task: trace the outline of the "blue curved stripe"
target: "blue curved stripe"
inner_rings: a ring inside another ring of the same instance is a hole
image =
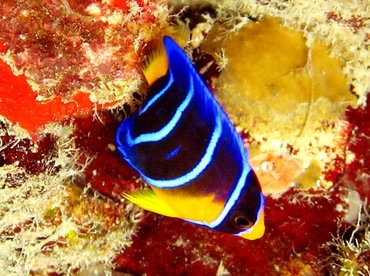
[[[142,134],[132,140],[131,129],[127,132],[127,141],[128,145],[132,147],[137,145],[141,143],[150,142],[155,142],[159,141],[163,139],[173,130],[180,120],[183,113],[188,106],[194,94],[193,81],[191,76],[189,91],[186,97],[182,103],[178,107],[174,115],[168,123],[161,129],[155,132],[147,133]]]
[[[170,179],[162,180],[153,179],[143,174],[142,175],[145,181],[149,183],[149,184],[158,188],[172,188],[182,186],[195,179],[201,174],[212,161],[214,152],[216,148],[218,142],[221,136],[222,130],[222,125],[219,118],[217,118],[215,128],[212,134],[211,138],[207,147],[205,153],[199,162],[192,170],[185,174],[179,177],[174,179]]]
[[[223,210],[216,220],[215,220],[209,224],[209,228],[214,228],[220,225],[228,214],[231,209],[235,204],[235,203],[238,199],[243,189],[243,188],[247,188],[245,182],[248,175],[251,169],[246,161],[244,162],[243,163],[243,169],[242,174],[235,188],[226,203]]]
[[[226,216],[227,216],[242,192],[243,188],[247,188],[245,182],[249,172],[250,172],[251,168],[245,160],[244,159],[243,166],[243,170],[238,182],[231,195],[227,201],[222,211],[218,217],[213,221],[209,223],[204,222],[200,221],[188,220],[187,218],[186,220],[195,224],[206,226],[210,228],[215,228],[219,226],[224,220]]]
[[[165,87],[163,87],[161,91],[150,99],[142,109],[138,111],[139,115],[140,115],[146,112],[162,95],[164,95],[172,84],[174,80],[172,72],[169,69],[168,74],[169,78],[168,82]]]
[[[210,228],[214,228],[218,226],[223,222],[225,218],[229,213],[231,209],[234,205],[235,203],[238,199],[242,191],[245,186],[245,181],[251,168],[248,166],[246,162],[243,162],[243,170],[238,182],[234,190],[229,198],[226,203],[220,215],[213,221],[209,223],[202,221],[190,220],[186,219],[187,221],[200,225],[206,226]]]
[[[261,192],[260,194],[260,204],[257,216],[257,221],[256,219],[255,225],[259,223],[258,222],[261,218],[261,214],[263,210],[262,206],[264,206],[264,198]],[[250,232],[253,230],[253,227],[250,228],[242,232],[240,232],[236,235],[238,236],[241,236]]]

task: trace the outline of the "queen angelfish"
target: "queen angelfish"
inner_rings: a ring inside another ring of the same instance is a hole
[[[162,62],[158,61],[151,63],[155,65],[143,72],[149,83],[148,97],[141,107],[122,122],[116,134],[118,149],[123,157],[141,176],[152,188],[138,191],[131,194],[122,194],[125,198],[147,210],[171,217],[178,217],[195,224],[205,226],[215,230],[252,239],[260,238],[264,233],[264,200],[258,180],[248,161],[248,154],[244,146],[242,139],[206,84],[181,47],[171,37],[163,37],[164,48]],[[153,77],[157,72],[163,72],[161,76]]]

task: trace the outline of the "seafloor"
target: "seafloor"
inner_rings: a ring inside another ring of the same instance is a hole
[[[0,5],[0,269],[8,275],[338,275],[370,275],[370,211],[368,203],[370,196],[370,31],[369,5],[364,1],[344,2],[316,0],[312,1],[154,1],[93,0],[11,1],[5,0]],[[115,147],[115,133],[121,121],[137,108],[145,97],[147,85],[141,72],[142,64],[164,35],[185,36],[188,41],[186,50],[243,138],[250,155],[250,161],[259,178],[266,200],[265,215],[266,233],[261,239],[251,241],[203,228],[178,219],[165,217],[144,211],[123,199],[121,193],[143,188],[146,184],[122,159]]]

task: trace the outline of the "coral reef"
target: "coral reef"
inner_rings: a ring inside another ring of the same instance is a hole
[[[115,8],[114,3],[106,3],[99,1],[67,2],[69,1],[5,1],[0,7],[1,18],[0,23],[0,41],[2,45],[2,59],[11,67],[12,71],[2,64],[4,86],[11,89],[3,90],[1,95],[8,100],[0,105],[3,115],[13,123],[18,123],[28,131],[35,131],[50,121],[58,121],[76,115],[91,114],[94,110],[126,104],[135,105],[137,94],[144,88],[141,73],[137,65],[142,56],[138,54],[145,44],[162,36],[167,27],[166,19],[167,8],[159,2],[149,2],[142,6],[134,1],[126,1],[126,10]],[[14,109],[23,109],[33,118],[26,116],[16,116]]]
[[[26,139],[19,139],[4,133],[4,125],[2,125],[2,138],[0,190],[1,201],[0,216],[1,249],[0,262],[1,271],[9,275],[26,275],[33,271],[43,273],[48,271],[62,273],[87,267],[92,264],[102,264],[109,265],[117,252],[131,243],[131,236],[137,220],[134,219],[135,214],[141,212],[125,204],[117,204],[95,193],[87,186],[79,184],[82,173],[91,160],[80,161],[82,152],[75,147],[75,141],[69,137],[73,129],[71,125],[53,125],[53,134],[48,133],[35,144]],[[71,257],[78,253],[78,258]]]
[[[1,19],[0,102],[1,125],[0,129],[1,147],[0,158],[0,266],[2,273],[9,275],[43,274],[48,273],[69,274],[96,267],[107,273],[112,271],[114,257],[127,246],[131,244],[131,237],[143,212],[131,204],[117,200],[117,196],[132,182],[133,173],[121,160],[117,153],[106,161],[115,159],[118,170],[113,173],[114,181],[109,182],[108,188],[115,183],[122,188],[116,193],[110,188],[107,193],[114,201],[94,190],[94,176],[100,177],[102,166],[93,170],[98,151],[103,156],[114,151],[114,134],[118,124],[116,118],[110,120],[115,123],[105,132],[109,120],[104,120],[105,126],[101,123],[105,113],[99,114],[98,110],[109,108],[119,104],[127,112],[138,102],[142,78],[137,65],[140,58],[137,50],[163,32],[166,26],[167,8],[161,2],[139,3],[130,0],[120,4],[97,1],[64,1],[5,1],[0,6]],[[83,118],[95,122],[87,125],[92,129],[98,129],[103,144],[99,147],[93,147],[100,138],[87,129],[82,133],[85,122]],[[106,170],[102,177],[108,182],[111,171]],[[157,31],[150,30],[153,25],[158,27]],[[99,187],[105,186],[99,177]],[[73,121],[73,117],[79,117],[80,121]],[[95,127],[96,123],[104,129]]]
[[[325,244],[326,245],[322,248],[327,251],[328,258],[321,260],[326,269],[326,272],[330,275],[365,275],[370,273],[369,263],[370,251],[370,235],[368,206],[363,206],[359,210],[358,219],[355,225],[347,226],[342,227],[346,227],[342,234],[337,236],[331,241]]]
[[[369,213],[367,202],[370,198],[369,178],[370,80],[370,33],[369,8],[365,2],[311,1],[225,1],[108,1],[93,0],[85,1],[54,0],[50,1],[4,1],[0,6],[0,245],[0,270],[8,275],[50,274],[69,275],[113,274],[146,275],[265,275],[352,275],[369,273],[370,254]],[[262,239],[251,241],[216,232],[175,219],[144,212],[121,198],[120,194],[141,188],[146,185],[121,158],[115,148],[114,137],[119,124],[144,98],[146,87],[139,66],[149,47],[171,32],[170,22],[188,25],[192,36],[186,48],[194,62],[241,133],[251,153],[251,163],[257,172],[266,195],[266,234]]]
[[[248,136],[249,147],[252,152],[252,164],[256,165],[257,174],[263,170],[266,175],[266,169],[261,168],[261,164],[271,163],[268,159],[262,160],[266,152],[278,158],[283,156],[276,164],[281,164],[280,168],[271,169],[271,173],[289,175],[285,172],[278,172],[288,166],[292,174],[296,173],[295,184],[305,188],[319,185],[326,186],[330,185],[321,171],[330,171],[337,159],[344,159],[345,145],[348,138],[347,124],[342,118],[346,106],[356,104],[356,98],[348,91],[346,78],[341,72],[341,62],[328,56],[326,47],[316,40],[310,46],[306,46],[307,41],[301,32],[290,30],[281,26],[278,20],[266,17],[256,23],[251,22],[240,28],[236,34],[230,33],[223,39],[219,37],[227,27],[220,24],[215,24],[202,46],[205,52],[215,53],[223,51],[228,63],[228,70],[222,71],[218,79],[215,93],[232,119]],[[264,180],[264,176],[259,175],[263,187],[269,185],[271,192],[271,179]],[[255,55],[255,49],[260,49],[261,55]],[[318,176],[316,180],[312,181],[313,174]],[[277,188],[283,190],[282,183]],[[294,162],[299,165],[295,170]],[[239,51],[244,52],[241,57]]]

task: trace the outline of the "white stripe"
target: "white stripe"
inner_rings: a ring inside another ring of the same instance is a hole
[[[189,91],[186,97],[182,103],[178,107],[174,115],[168,123],[161,129],[155,132],[145,133],[140,135],[132,140],[131,129],[128,130],[127,135],[127,142],[130,147],[135,146],[141,143],[148,142],[156,142],[161,140],[165,138],[174,128],[180,120],[183,113],[188,106],[194,94],[193,83],[192,77],[189,82],[190,84]]]
[[[257,219],[254,225],[257,225],[259,221],[261,218],[261,214],[263,210],[264,202],[264,198],[261,192],[260,197],[260,205],[257,216]],[[253,227],[250,228],[242,232],[240,232],[237,234],[235,235],[240,236],[241,236],[245,234],[250,233],[253,229]]]
[[[229,213],[231,209],[235,204],[235,203],[239,198],[242,191],[246,184],[245,182],[248,175],[248,174],[251,170],[247,162],[242,162],[244,163],[243,167],[243,171],[241,176],[234,190],[225,205],[223,210],[216,220],[212,221],[209,225],[210,228],[214,228],[218,226],[223,222],[225,218]]]
[[[161,90],[161,92],[152,97],[142,109],[138,111],[139,115],[140,115],[146,112],[161,96],[166,93],[170,86],[172,85],[173,81],[173,76],[171,71],[169,70],[168,74],[169,78],[169,80],[165,87]]]
[[[243,159],[243,170],[238,182],[231,195],[227,201],[222,211],[218,217],[213,221],[209,223],[207,223],[202,221],[186,220],[195,224],[206,226],[210,228],[215,228],[221,224],[229,213],[235,203],[238,199],[242,191],[246,184],[245,182],[248,175],[251,169],[247,162]]]
[[[179,177],[174,179],[162,180],[153,179],[144,175],[144,173],[142,176],[149,184],[158,188],[169,188],[178,187],[184,185],[198,177],[206,168],[211,162],[213,158],[214,152],[222,132],[222,125],[218,116],[216,120],[216,125],[212,135],[205,153],[199,162],[192,170],[185,174]]]

